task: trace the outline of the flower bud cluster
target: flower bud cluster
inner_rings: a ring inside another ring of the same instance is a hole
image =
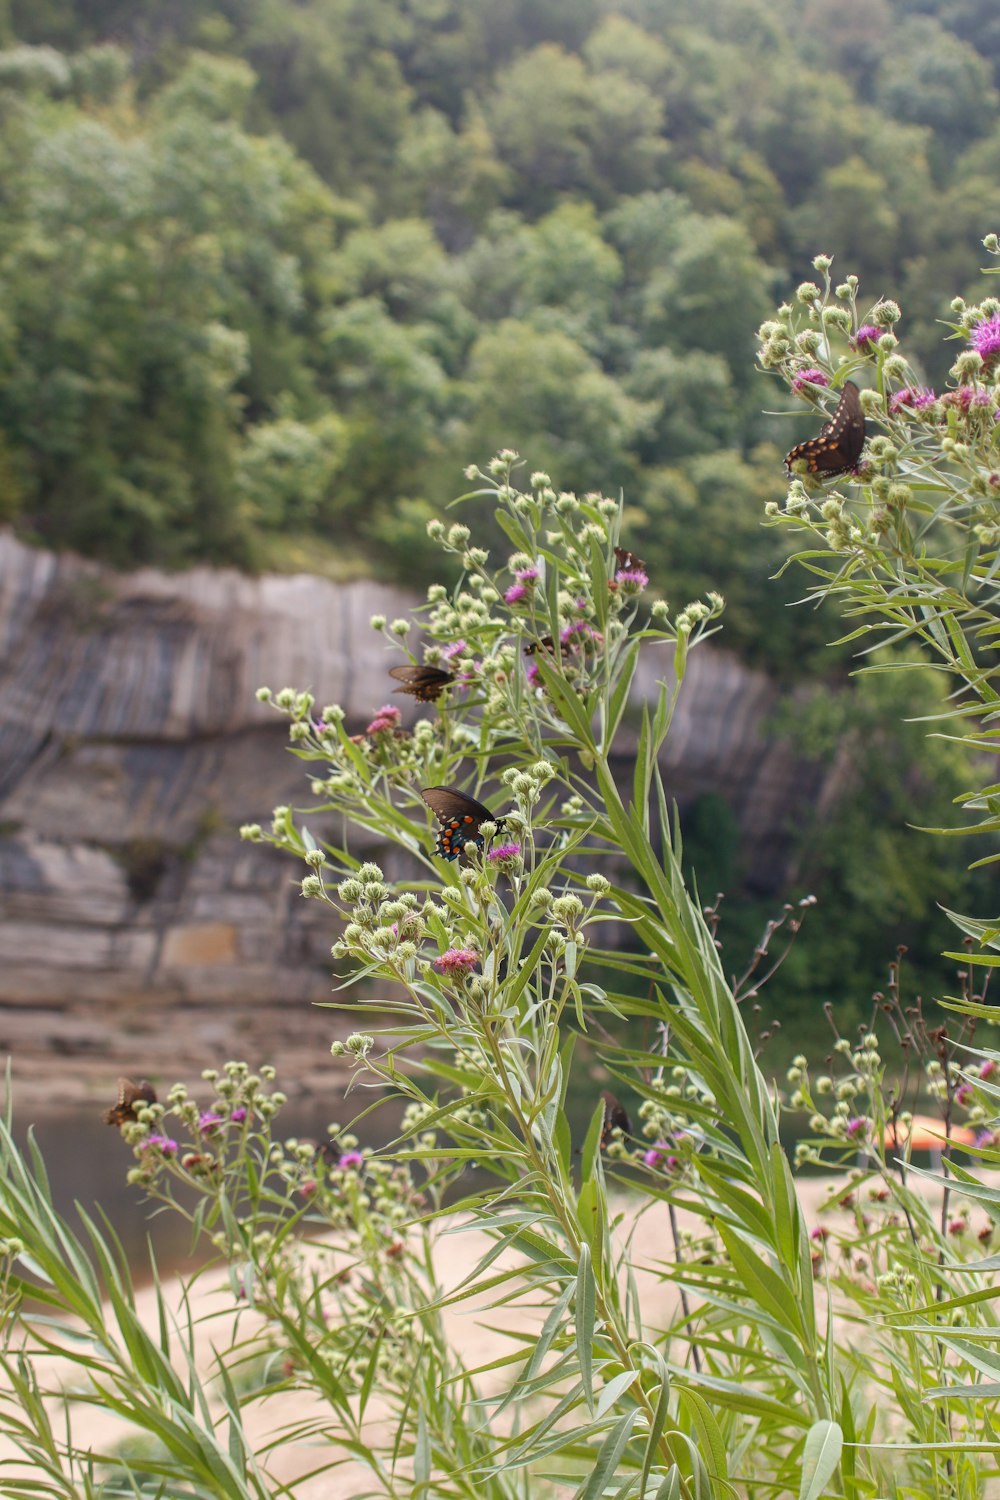
[[[353,953],[397,964],[416,958],[418,945],[425,937],[426,925],[418,897],[411,892],[395,893],[386,885],[382,870],[374,862],[361,865],[356,875],[340,882],[336,890],[340,899],[350,910],[349,920],[341,937],[332,950],[335,957]]]

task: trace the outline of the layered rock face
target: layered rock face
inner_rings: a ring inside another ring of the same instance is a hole
[[[415,601],[372,582],[337,584],[307,575],[257,577],[206,569],[170,576],[146,569],[123,576],[73,557],[36,551],[0,534],[0,1051],[13,1054],[17,1091],[54,1102],[107,1093],[118,1072],[174,1079],[235,1055],[254,1063],[276,1058],[304,1089],[329,1079],[329,1040],[353,1028],[349,1018],[314,1004],[331,999],[329,915],[299,895],[300,867],[266,848],[241,843],[236,831],[243,821],[266,822],[275,803],[308,801],[303,764],[285,752],[286,722],[253,696],[258,685],[306,687],[363,723],[391,688],[385,669],[400,659],[368,625],[373,612],[395,617]],[[733,807],[759,883],[777,886],[787,873],[786,828],[797,807],[824,797],[824,782],[816,768],[802,767],[768,729],[779,689],[710,645],[695,652],[664,760],[667,785],[682,803],[710,789]],[[660,667],[653,656],[641,666],[636,691],[649,694]],[[390,873],[394,851],[372,850]]]

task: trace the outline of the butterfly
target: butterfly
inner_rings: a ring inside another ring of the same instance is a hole
[[[445,688],[455,680],[453,674],[445,670],[426,665],[402,665],[389,669],[389,675],[405,685],[393,691],[413,695],[419,702],[431,702],[436,700]]]
[[[853,471],[856,467],[865,441],[865,420],[861,405],[859,389],[853,381],[845,381],[840,401],[832,419],[823,426],[818,436],[796,445],[784,459],[790,473],[792,464],[799,459],[807,460],[807,474],[832,477]]]
[[[116,1104],[104,1113],[102,1118],[106,1124],[121,1125],[128,1121],[135,1121],[137,1117],[136,1105],[151,1104],[158,1102],[155,1090],[148,1080],[142,1079],[138,1085],[121,1076],[118,1081],[118,1096]]]
[[[632,552],[621,547],[615,547],[614,552],[616,561],[620,569],[627,571],[647,572],[647,564]]]
[[[492,821],[501,829],[506,819],[496,816],[480,802],[454,788],[441,786],[422,789],[421,796],[437,817],[441,829],[433,852],[448,861],[456,859],[468,844],[482,850],[484,841],[479,831],[482,822]]]
[[[604,1106],[604,1118],[600,1140],[600,1144],[602,1148],[606,1146],[611,1138],[614,1130],[618,1129],[621,1133],[627,1135],[632,1133],[632,1125],[628,1114],[624,1107],[614,1094],[607,1090],[601,1090],[601,1096]]]
[[[539,649],[548,652],[554,652],[554,639],[549,635],[539,640],[529,642],[523,649],[523,654],[530,657],[536,654]],[[568,642],[563,642],[560,649],[564,655],[569,653],[569,646]]]

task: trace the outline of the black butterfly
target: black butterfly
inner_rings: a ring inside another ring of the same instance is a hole
[[[539,640],[529,642],[523,649],[523,655],[531,657],[540,649],[550,653],[554,651],[554,639],[549,635]],[[568,642],[562,642],[560,647],[563,655],[569,654],[570,647]]]
[[[630,551],[621,547],[615,547],[614,552],[618,567],[627,571],[636,571],[647,572],[647,564]]]
[[[453,674],[445,670],[426,665],[403,665],[389,669],[389,675],[404,684],[393,692],[411,694],[420,702],[431,702],[436,700],[445,688],[455,680]]]
[[[602,1148],[607,1145],[615,1129],[620,1130],[623,1134],[628,1135],[632,1133],[632,1125],[628,1114],[624,1107],[614,1094],[607,1090],[602,1090],[601,1096],[604,1106],[604,1118],[600,1140],[600,1144]]]
[[[138,1085],[123,1077],[118,1079],[118,1098],[116,1104],[104,1113],[102,1118],[106,1124],[120,1125],[128,1121],[135,1121],[137,1117],[136,1105],[151,1104],[158,1102],[155,1090],[148,1080],[142,1079]]]
[[[818,436],[796,445],[784,459],[790,473],[792,464],[799,459],[807,460],[807,474],[832,477],[853,471],[856,467],[865,441],[865,420],[861,405],[859,388],[851,381],[845,381],[840,401],[832,419],[823,426]]]
[[[456,859],[468,844],[482,850],[485,841],[478,830],[484,821],[495,822],[500,830],[506,819],[497,816],[475,799],[451,787],[438,786],[422,789],[421,796],[434,813],[440,825],[440,832],[433,852],[448,861]]]

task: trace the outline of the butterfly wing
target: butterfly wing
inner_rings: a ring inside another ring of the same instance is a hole
[[[504,822],[477,800],[451,787],[438,786],[422,789],[421,796],[437,817],[441,829],[433,852],[446,860],[455,860],[467,845],[482,849],[484,841],[479,831],[483,822],[492,821],[500,825]]]
[[[389,676],[404,684],[394,692],[410,694],[422,702],[432,702],[438,698],[446,686],[454,681],[453,675],[445,670],[425,665],[405,665],[389,668]]]
[[[632,552],[621,547],[615,547],[614,554],[618,567],[626,571],[634,571],[647,572],[647,564]]]
[[[632,1133],[632,1125],[628,1114],[624,1107],[615,1095],[608,1090],[602,1090],[601,1096],[604,1106],[604,1119],[600,1141],[601,1147],[606,1146],[614,1130],[618,1129],[623,1134],[627,1135]]]
[[[128,1121],[134,1121],[137,1117],[136,1104],[150,1104],[158,1102],[155,1090],[148,1080],[142,1079],[138,1085],[123,1077],[118,1079],[118,1096],[116,1104],[110,1109],[104,1112],[103,1119],[106,1124],[120,1125]]]
[[[822,428],[818,436],[797,445],[786,456],[785,463],[789,470],[796,460],[806,459],[808,474],[832,477],[852,471],[856,468],[865,440],[865,421],[858,388],[854,382],[846,380],[839,404],[833,416]]]

